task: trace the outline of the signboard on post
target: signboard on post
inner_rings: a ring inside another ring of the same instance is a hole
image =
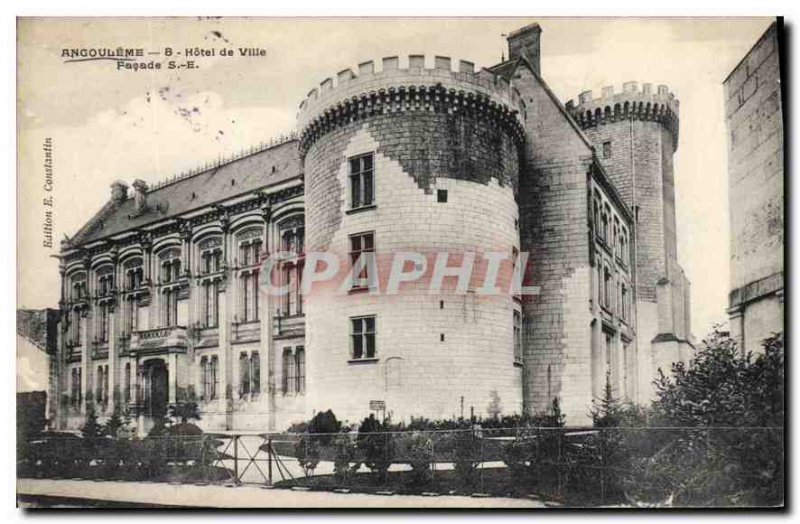
[[[381,400],[371,400],[369,404],[369,409],[372,411],[385,411],[385,401]]]

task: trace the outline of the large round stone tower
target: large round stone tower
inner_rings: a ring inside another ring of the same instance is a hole
[[[503,252],[511,259],[519,248],[517,190],[524,104],[516,90],[505,80],[485,70],[475,74],[472,63],[461,61],[457,72],[452,71],[450,58],[436,56],[432,68],[426,68],[424,56],[409,56],[406,68],[397,57],[384,58],[379,72],[372,61],[359,64],[357,74],[348,68],[310,92],[298,114],[305,182],[307,252],[326,252],[349,264],[359,253],[374,251],[376,264],[360,274],[360,285],[314,282],[306,297],[308,407],[315,410],[333,409],[337,416],[355,422],[369,413],[371,401],[383,401],[394,420],[416,416],[435,418],[488,413],[490,404],[507,413],[522,412],[521,366],[515,357],[515,321],[521,305],[509,294],[485,295],[478,291],[483,281],[467,280],[462,293],[456,290],[456,277],[445,278],[442,292],[429,291],[436,258],[449,252],[449,267],[468,265],[464,252],[476,252],[475,275],[485,252]],[[425,254],[426,262],[407,260],[394,269],[423,274],[418,281],[402,284],[392,293],[389,272],[403,251]],[[377,291],[368,282],[377,273]]]
[[[688,359],[692,342],[690,318],[690,293],[689,282],[677,260],[675,196],[673,157],[678,145],[679,117],[679,102],[666,85],[658,85],[656,92],[649,83],[625,82],[621,93],[615,93],[614,87],[603,87],[601,97],[594,97],[591,91],[580,93],[578,103],[568,102],[567,108],[596,148],[597,154],[622,197],[635,214],[635,243],[633,247],[635,261],[636,329],[640,356],[651,359],[644,367],[656,372],[659,367],[669,371],[671,362]],[[640,391],[652,391],[650,384],[652,377],[642,373]]]

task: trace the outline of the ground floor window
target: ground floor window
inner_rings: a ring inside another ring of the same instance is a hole
[[[243,352],[240,355],[239,363],[240,381],[240,397],[250,394],[254,395],[260,393],[260,357],[259,352],[255,351],[250,354]]]
[[[304,346],[298,346],[295,348],[289,347],[285,347],[283,351],[282,362],[282,390],[284,394],[288,394],[292,393],[301,394],[305,392],[306,381],[305,360]]]
[[[203,356],[200,361],[200,373],[201,379],[200,396],[201,400],[209,401],[217,398],[218,378],[218,356]]]

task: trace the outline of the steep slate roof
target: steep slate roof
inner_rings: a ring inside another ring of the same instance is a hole
[[[56,345],[56,328],[58,320],[58,311],[53,309],[34,310],[30,309],[17,309],[16,315],[17,325],[17,334],[25,338],[38,348],[50,354],[55,353]]]
[[[148,211],[135,217],[134,199],[130,197],[119,204],[109,200],[87,224],[82,227],[69,243],[74,247],[146,225],[170,217],[175,216],[297,177],[301,174],[298,140],[291,140],[270,148],[237,159],[197,174],[155,187],[147,192]]]
[[[564,117],[566,121],[592,152],[596,167],[595,176],[617,205],[631,222],[635,219],[631,209],[622,198],[617,188],[611,181],[602,162],[597,155],[595,145],[586,135],[560,100],[541,76],[535,70],[528,60],[523,56],[514,59],[506,61],[488,68],[492,72],[501,76],[511,82],[516,71],[520,67],[526,67]]]
[[[516,58],[501,63],[488,68],[491,72],[501,76],[510,81],[513,75],[520,63],[522,59],[520,58]]]

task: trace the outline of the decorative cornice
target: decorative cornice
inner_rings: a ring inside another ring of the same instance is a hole
[[[209,211],[189,218],[177,217],[173,219],[168,219],[162,224],[153,227],[146,231],[136,230],[125,237],[112,242],[106,241],[100,242],[90,248],[76,248],[73,252],[65,254],[62,259],[62,263],[66,264],[77,259],[86,262],[99,255],[108,252],[112,246],[121,249],[133,245],[140,245],[145,252],[152,246],[155,239],[175,233],[182,234],[191,229],[220,220],[225,214],[229,217],[255,210],[263,211],[263,206],[271,206],[303,195],[304,189],[302,185],[298,185],[270,193],[263,191],[255,191],[252,197],[237,203],[225,206],[215,205]]]

